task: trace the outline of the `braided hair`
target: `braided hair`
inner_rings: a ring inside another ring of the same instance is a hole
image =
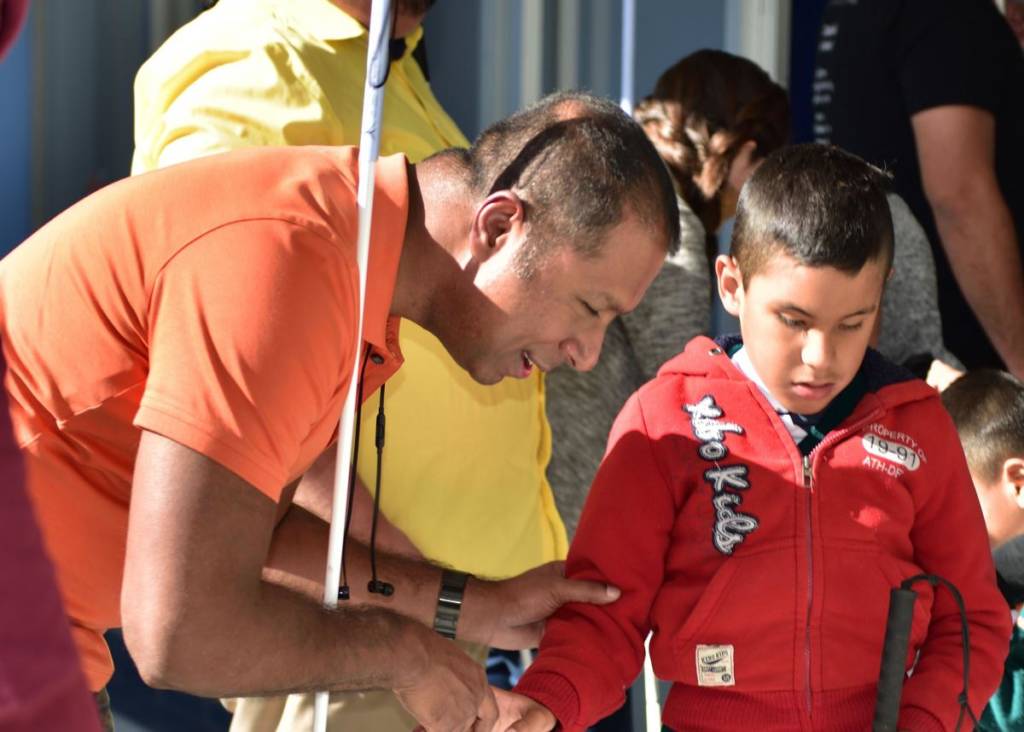
[[[789,134],[789,107],[786,92],[758,66],[749,60],[719,50],[701,50],[681,59],[659,77],[653,93],[637,105],[634,114],[670,171],[680,195],[702,223],[708,236],[708,259],[710,264],[716,255],[714,234],[722,223],[721,196],[732,162],[745,142],[756,142],[756,158],[762,158],[786,144]]]

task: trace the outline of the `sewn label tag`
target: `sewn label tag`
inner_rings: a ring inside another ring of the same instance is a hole
[[[696,645],[696,666],[698,686],[735,686],[734,665],[734,647],[730,645]]]
[[[867,452],[884,459],[902,465],[911,471],[915,471],[921,466],[921,457],[909,446],[893,440],[883,438],[873,433],[868,433],[862,437],[862,445]]]

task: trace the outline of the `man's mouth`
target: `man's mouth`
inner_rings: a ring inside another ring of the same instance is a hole
[[[547,373],[551,369],[550,365],[546,364],[534,359],[534,358],[528,350],[523,350],[521,353],[521,359],[524,371],[528,374],[534,368],[535,368],[542,372]]]
[[[521,362],[522,368],[519,375],[521,379],[530,375],[535,364],[526,350],[521,352]]]
[[[535,359],[527,349],[520,352],[521,364],[521,370],[518,376],[523,379],[530,374],[534,368],[544,373],[549,373],[552,369],[562,365],[561,361],[554,363],[544,363]]]

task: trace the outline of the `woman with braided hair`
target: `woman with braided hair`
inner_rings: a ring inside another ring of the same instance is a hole
[[[680,198],[697,219],[706,234],[709,264],[718,253],[715,235],[722,223],[734,215],[740,188],[763,158],[786,143],[789,135],[789,107],[786,92],[752,61],[721,51],[706,49],[684,57],[661,75],[652,94],[637,105],[634,116],[643,127],[672,174]]]

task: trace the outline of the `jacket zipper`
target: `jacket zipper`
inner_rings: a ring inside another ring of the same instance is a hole
[[[805,627],[805,682],[807,713],[809,718],[812,713],[811,671],[811,620],[813,593],[813,553],[812,530],[812,504],[813,482],[812,463],[811,454],[803,456],[803,483],[806,495],[807,541],[807,566],[808,580],[807,611]]]
[[[811,671],[811,621],[813,601],[813,553],[812,530],[813,456],[823,448],[841,441],[868,423],[884,415],[884,410],[878,408],[840,432],[832,432],[806,455],[802,457],[802,475],[806,496],[808,580],[808,590],[805,641],[805,678],[807,713],[810,719],[812,707]]]

